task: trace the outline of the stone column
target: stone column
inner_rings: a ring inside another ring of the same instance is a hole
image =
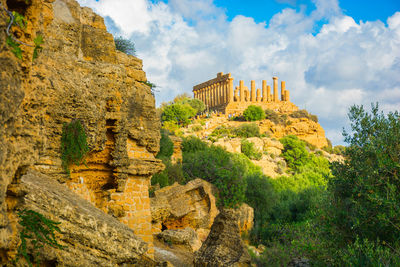
[[[242,102],[244,101],[244,82],[245,81],[241,80],[239,82],[239,101]]]
[[[261,94],[260,89],[257,89],[256,92],[256,102],[260,102],[261,100]]]
[[[268,99],[266,89],[266,80],[262,80],[262,102],[267,102]]]
[[[268,84],[267,89],[267,101],[270,102],[272,101],[271,92],[271,88]]]
[[[211,87],[209,86],[207,86],[207,100],[208,106],[210,109],[211,105]]]
[[[285,101],[285,81],[281,81],[281,101]]]
[[[212,84],[210,90],[210,96],[211,94],[210,98],[211,102],[210,100],[210,107],[214,107],[214,102],[215,98],[214,95],[215,91],[214,88],[214,84]]]
[[[250,100],[251,102],[255,102],[256,100],[256,96],[255,81],[253,80],[251,80],[251,93]]]
[[[278,77],[273,77],[273,101],[275,102],[279,102],[278,89]]]
[[[237,86],[236,87],[234,91],[234,99],[237,99],[234,101],[238,102],[239,100],[239,94],[238,96],[239,90]]]
[[[214,108],[217,104],[217,93],[216,84],[213,84],[213,106]]]
[[[287,90],[285,90],[285,101],[290,102],[289,95],[289,91]]]
[[[233,78],[229,78],[228,81],[228,92],[229,98],[228,102],[234,102],[234,97],[233,82]]]

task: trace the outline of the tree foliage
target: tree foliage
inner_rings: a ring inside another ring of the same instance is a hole
[[[283,157],[286,161],[289,167],[293,169],[293,170],[297,170],[302,166],[308,161],[308,153],[306,149],[305,143],[296,136],[292,135],[288,135],[280,139],[280,141],[283,145],[285,149],[281,152]]]
[[[169,137],[168,131],[161,128],[160,150],[156,157],[159,158],[165,158],[170,159],[173,153],[173,151],[174,145],[172,141]]]
[[[254,105],[250,105],[244,110],[243,115],[246,121],[254,121],[261,120],[265,118],[265,114],[261,107],[259,106]]]
[[[197,178],[201,178],[213,184],[217,187],[218,191],[217,197],[219,206],[228,207],[236,207],[245,200],[246,181],[245,178],[247,168],[233,157],[231,153],[227,152],[223,148],[214,146],[209,146],[195,137],[191,137],[183,142],[183,168],[186,178],[190,180]]]
[[[346,141],[349,145],[344,152],[346,158],[344,162],[337,162],[333,164],[332,171],[335,177],[330,184],[330,190],[332,191],[335,214],[335,223],[341,231],[342,235],[354,240],[357,236],[363,239],[367,238],[372,241],[379,240],[387,242],[400,242],[400,127],[400,117],[398,112],[391,112],[386,115],[378,111],[378,104],[372,106],[372,113],[366,112],[362,106],[354,106],[350,108],[349,116],[351,123],[351,133],[343,132]]]
[[[193,108],[188,104],[175,103],[165,107],[162,116],[162,121],[171,121],[176,123],[180,125],[186,126],[190,122],[190,118],[191,118],[196,115],[196,110]]]

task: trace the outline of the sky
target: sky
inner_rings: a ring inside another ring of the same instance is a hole
[[[348,110],[353,105],[364,105],[368,111],[372,103],[378,102],[380,109],[386,112],[400,110],[400,0],[245,0],[78,0],[81,5],[90,7],[98,14],[104,17],[108,31],[114,35],[130,39],[135,43],[136,55],[143,60],[143,67],[149,81],[157,85],[156,105],[171,100],[177,95],[185,92],[192,94],[193,86],[215,77],[218,72],[231,73],[234,79],[234,86],[238,85],[239,80],[244,80],[246,86],[250,87],[250,80],[255,80],[257,89],[261,87],[261,81],[265,79],[270,86],[274,75],[285,81],[292,102],[300,108],[317,115],[326,135],[334,145],[343,144],[342,128],[349,129]]]

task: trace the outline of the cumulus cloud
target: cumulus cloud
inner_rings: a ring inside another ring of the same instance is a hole
[[[352,104],[364,104],[369,108],[371,102],[378,102],[385,111],[400,109],[400,11],[387,18],[386,24],[380,21],[356,23],[353,18],[342,14],[337,0],[313,0],[316,9],[308,15],[303,10],[287,8],[276,14],[268,22],[256,23],[253,18],[238,15],[228,22],[223,9],[216,7],[211,0],[172,0],[167,4],[163,2],[153,3],[146,0],[80,0],[81,4],[91,7],[98,13],[106,18],[106,24],[113,32],[131,38],[135,43],[138,56],[143,59],[145,71],[149,80],[158,85],[157,104],[170,100],[177,94],[191,91],[193,85],[212,78],[220,71],[232,73],[236,83],[243,79],[248,86],[251,79],[256,80],[256,86],[261,87],[261,79],[266,79],[270,85],[274,74],[287,82],[286,86],[291,92],[291,100],[301,108],[305,108],[314,114],[318,115],[328,137],[336,144],[342,143],[341,130],[348,122],[346,113]],[[312,31],[321,20],[326,22],[317,33]]]

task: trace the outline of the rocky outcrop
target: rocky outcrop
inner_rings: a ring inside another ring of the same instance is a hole
[[[157,233],[157,238],[162,241],[168,244],[181,245],[185,247],[191,251],[189,252],[193,252],[196,251],[200,248],[202,244],[198,238],[197,233],[193,229],[189,227],[188,227],[183,229],[165,230],[158,234]]]
[[[145,256],[148,245],[135,235],[132,229],[121,223],[116,219],[98,209],[88,202],[78,196],[73,192],[53,179],[47,176],[34,171],[29,171],[27,174],[22,176],[19,184],[24,196],[16,204],[18,209],[24,209],[33,210],[39,212],[46,217],[58,222],[61,234],[57,235],[57,240],[65,248],[61,249],[55,249],[49,246],[45,246],[40,251],[41,262],[50,263],[54,266],[119,266],[124,264],[128,264],[132,266],[155,266],[155,262]],[[15,239],[12,243],[17,243]]]
[[[201,243],[207,238],[215,217],[218,215],[219,211],[216,205],[216,200],[215,196],[216,190],[213,185],[201,179],[197,179],[190,181],[185,185],[180,185],[176,183],[171,186],[168,186],[155,191],[155,197],[151,198],[151,209],[153,229],[153,234],[158,234],[164,231],[189,228],[194,229]],[[251,207],[243,203],[238,210],[239,217],[237,223],[241,232],[248,232],[253,226],[254,213]],[[181,232],[166,232],[169,233],[179,234]]]
[[[18,186],[18,178],[23,169],[32,168],[62,183],[103,211],[112,215],[128,226],[149,245],[150,255],[152,242],[150,203],[148,189],[151,175],[163,168],[162,162],[154,157],[159,149],[160,123],[156,114],[154,98],[149,87],[144,84],[146,76],[142,69],[142,61],[134,56],[129,56],[116,50],[112,35],[106,31],[103,19],[88,8],[81,8],[75,0],[0,0],[3,6],[12,11],[16,11],[25,16],[27,20],[26,30],[14,26],[11,31],[22,41],[31,44],[39,34],[43,37],[44,42],[37,58],[32,61],[33,48],[23,46],[22,60],[17,58],[6,43],[7,12],[0,11],[0,137],[0,249],[0,257],[2,262],[10,247],[15,227],[10,218],[14,212],[7,199],[13,198],[7,192],[8,187],[12,182],[14,187]],[[60,147],[63,125],[76,119],[80,120],[85,130],[90,151],[86,157],[87,166],[71,166],[71,176],[67,175],[61,166]]]
[[[159,190],[155,191],[155,197],[151,199],[151,209],[153,228],[153,233],[156,234],[163,230],[174,229],[182,229],[189,227],[196,230],[200,240],[204,241],[207,236],[215,217],[218,213],[218,210],[216,206],[216,200],[214,196],[215,188],[209,183],[200,179],[196,179],[189,182],[185,185],[180,185],[176,183],[174,185],[162,188]]]
[[[194,266],[225,266],[229,267],[240,266],[250,266],[251,260],[246,247],[241,240],[239,228],[237,223],[239,215],[237,210],[230,209],[226,209],[221,211],[215,219],[211,229],[210,233],[200,249],[195,255]]]

